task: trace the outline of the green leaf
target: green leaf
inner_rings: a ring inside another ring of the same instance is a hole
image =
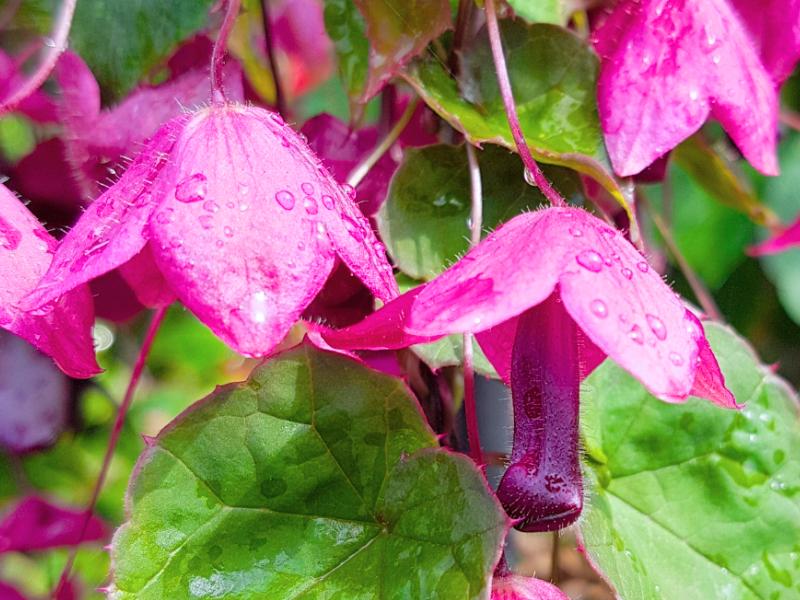
[[[386,201],[382,206],[377,217],[380,233],[394,262],[403,272],[416,279],[429,280],[438,275],[465,253],[469,246],[469,221],[471,209],[470,180],[465,147],[442,144],[407,150],[402,163],[393,177]],[[478,154],[481,172],[483,200],[483,234],[487,233],[509,219],[546,201],[539,191],[524,181],[522,164],[517,156],[500,147],[488,146]],[[577,177],[566,169],[550,168],[545,173],[567,197],[580,195],[580,183]]]
[[[140,79],[174,51],[178,44],[206,26],[208,12],[214,0],[125,0],[124,5],[106,0],[79,0],[70,36],[71,47],[86,61],[100,84],[105,96],[109,98],[119,98],[132,89]]]
[[[363,17],[352,0],[325,0],[324,19],[326,30],[333,43],[338,59],[338,67],[345,89],[350,100],[351,114],[351,120],[356,121],[360,120],[361,112],[358,101],[362,98],[367,78],[369,55],[369,44],[366,34],[366,24]]]
[[[800,190],[800,170],[796,167],[800,162],[800,135],[794,135],[786,138],[778,149],[781,166],[781,173],[780,177],[762,178],[762,196],[768,204],[781,218],[786,223],[791,223],[800,216],[798,212],[798,190]],[[762,264],[768,277],[776,286],[781,304],[789,315],[796,323],[800,324],[800,249],[791,249],[779,254],[760,258]]]
[[[564,0],[508,0],[508,4],[513,9],[515,14],[530,23],[548,23],[558,25],[566,25],[569,15],[571,7],[567,6]]]
[[[306,345],[282,354],[255,371],[247,382],[226,386],[174,421],[143,455],[129,494],[130,519],[116,534],[113,545],[115,598],[169,598],[224,597],[230,599],[283,598],[478,598],[485,592],[506,528],[506,519],[476,467],[465,457],[436,449],[434,437],[402,382],[339,355],[323,352]]]
[[[598,59],[585,41],[561,27],[543,24],[527,26],[520,22],[503,21],[501,28],[508,68],[522,128],[534,157],[542,162],[566,166],[593,177],[607,189],[621,205],[628,208],[628,202],[612,173],[601,131],[595,101]],[[516,149],[506,119],[487,36],[484,30],[462,60],[461,94],[457,83],[435,56],[414,62],[405,76],[429,106],[473,143],[489,142]]]
[[[708,323],[705,329],[732,392],[747,408],[733,412],[693,398],[684,405],[669,405],[654,398],[634,379],[609,360],[587,379],[582,400],[584,404],[583,429],[589,459],[587,473],[592,483],[582,526],[584,543],[592,559],[610,579],[622,598],[678,598],[682,600],[794,598],[800,591],[800,484],[800,426],[798,422],[798,399],[785,383],[759,362],[747,344],[726,327]]]
[[[774,222],[775,217],[753,192],[746,181],[736,173],[733,164],[720,153],[702,139],[701,135],[694,135],[678,146],[673,153],[674,159],[700,186],[710,197],[724,205],[731,207],[747,215],[753,222],[761,224]]]

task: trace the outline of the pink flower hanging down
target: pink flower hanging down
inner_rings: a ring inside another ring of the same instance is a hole
[[[100,372],[94,353],[92,331],[94,317],[92,302],[87,286],[79,285],[50,297],[34,310],[21,308],[21,300],[34,288],[51,264],[56,241],[19,200],[4,186],[0,185],[0,326],[24,339],[52,358],[65,373],[75,378],[88,378]]]
[[[93,278],[136,259],[153,260],[174,294],[222,339],[242,354],[257,356],[267,354],[281,340],[324,284],[338,256],[377,296],[387,301],[395,296],[397,288],[381,242],[377,240],[346,189],[336,183],[298,135],[274,112],[225,102],[164,123],[119,180],[90,206],[59,246],[49,271],[26,302],[29,307],[37,307]]]
[[[594,35],[595,47],[603,62],[598,86],[598,107],[607,145],[616,172],[623,176],[635,175],[698,130],[710,116],[718,120],[753,166],[766,174],[777,174],[778,166],[775,152],[778,104],[778,88],[791,71],[800,54],[800,0],[622,0]]]
[[[502,576],[495,575],[492,582],[491,600],[570,600],[558,587],[540,579],[508,573]]]
[[[578,327],[587,359],[581,374],[585,376],[608,355],[638,379],[656,396],[668,402],[681,402],[691,395],[702,396],[723,407],[737,406],[727,388],[699,321],[622,235],[584,210],[573,208],[550,208],[517,216],[498,229],[436,279],[401,296],[357,325],[337,331],[327,331],[324,335],[333,348],[389,349],[429,341],[454,333],[474,332],[486,355],[506,382],[510,382],[512,349],[519,319],[523,314],[555,293]]]
[[[748,249],[749,254],[755,256],[767,255],[780,253],[800,246],[800,217],[795,222],[788,226],[786,229],[761,243]]]

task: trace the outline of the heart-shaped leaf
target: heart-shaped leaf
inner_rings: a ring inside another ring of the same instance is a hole
[[[226,387],[197,404],[165,429],[142,457],[129,493],[130,519],[116,534],[113,546],[115,598],[194,598],[198,597],[253,598],[478,598],[485,594],[508,522],[475,466],[464,457],[435,448],[435,439],[401,381],[375,372],[350,359],[305,345],[278,356],[256,371],[247,382]]]
[[[800,593],[800,463],[795,459],[800,453],[800,432],[797,397],[780,378],[763,366],[743,340],[722,326],[706,323],[706,332],[735,398],[747,404],[742,411],[727,410],[693,399],[683,405],[669,405],[655,399],[636,381],[608,360],[585,383],[583,424],[591,489],[582,529],[586,550],[624,598],[739,599],[794,598]]]
[[[505,53],[521,125],[533,156],[542,162],[566,166],[591,176],[604,186],[623,206],[628,206],[627,200],[613,175],[601,132],[595,99],[598,59],[586,43],[575,35],[560,27],[543,24],[526,26],[520,22],[505,21],[500,24]],[[490,142],[514,149],[515,145],[508,125],[494,71],[492,57],[486,33],[482,31],[463,58],[460,87],[436,57],[427,57],[412,64],[406,78],[430,107],[473,143]]]
[[[416,279],[429,280],[440,274],[469,249],[471,203],[469,167],[465,147],[440,144],[406,151],[403,162],[393,178],[387,199],[378,213],[378,223],[381,236],[393,261],[403,272]],[[500,147],[488,146],[478,153],[482,182],[483,206],[482,230],[485,234],[520,213],[534,208],[546,201],[539,191],[524,181],[522,162],[514,155]],[[548,177],[566,197],[577,197],[580,193],[580,183],[576,175],[563,168],[547,167],[545,171]]]

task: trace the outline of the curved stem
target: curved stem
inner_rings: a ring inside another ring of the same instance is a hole
[[[526,169],[535,184],[553,206],[565,206],[567,202],[545,177],[532,155],[523,134],[518,117],[503,50],[498,24],[495,5],[495,0],[485,0],[485,8],[487,23],[487,28],[497,79],[511,132],[517,148]]]
[[[118,410],[116,419],[114,423],[98,477],[95,483],[90,500],[85,511],[78,540],[71,549],[65,566],[60,576],[58,584],[53,594],[53,598],[58,598],[64,586],[68,582],[79,545],[83,539],[103,486],[120,436],[127,412],[132,402],[135,391],[144,369],[147,358],[158,330],[166,313],[168,307],[164,306],[157,309],[154,313],[140,348],[139,354],[133,367],[130,379],[123,398]]]
[[[41,62],[31,76],[26,79],[19,88],[0,102],[0,115],[12,110],[41,86],[53,70],[60,56],[67,47],[67,41],[76,8],[77,0],[64,0],[55,21],[55,26],[51,38],[44,43],[47,48]]]
[[[398,138],[408,124],[416,109],[419,103],[419,98],[414,98],[408,104],[405,110],[397,122],[382,141],[373,149],[371,153],[362,160],[348,175],[346,183],[353,187],[358,186],[364,178],[383,155],[388,151]]]
[[[226,12],[212,51],[210,76],[213,101],[218,104],[224,103],[226,99],[223,83],[223,72],[224,60],[226,53],[228,40],[240,8],[241,0],[226,0]]]
[[[470,455],[477,465],[481,466],[485,464],[480,442],[480,436],[475,395],[475,380],[473,362],[473,334],[468,332],[463,334],[463,366],[464,388],[464,408]],[[471,200],[470,231],[470,248],[480,243],[482,224],[482,185],[480,169],[475,150],[471,145],[465,144],[467,154],[470,178]]]
[[[457,12],[456,22],[451,49],[448,58],[448,67],[453,77],[458,78],[460,71],[460,53],[464,44],[467,32],[469,27],[475,0],[459,0]]]
[[[274,49],[272,34],[272,27],[268,5],[270,0],[261,0],[263,31],[265,39],[265,47],[267,60],[273,77],[275,89],[275,106],[277,111],[282,115],[286,116],[286,111],[285,96],[283,90]]]

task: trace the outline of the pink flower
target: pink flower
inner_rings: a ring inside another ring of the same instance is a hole
[[[492,582],[491,600],[569,600],[567,596],[557,587],[545,581],[532,577],[526,577],[509,573],[503,576],[495,576]]]
[[[54,294],[33,311],[20,307],[21,299],[33,289],[50,266],[56,242],[28,210],[8,189],[0,184],[0,326],[24,339],[52,358],[64,372],[73,377],[88,378],[100,371],[95,359],[91,330],[94,318],[91,296],[86,286],[77,285],[63,293]]]
[[[345,188],[339,186],[301,139],[274,113],[233,103],[211,106],[164,124],[120,179],[92,204],[61,243],[49,271],[26,302],[34,308],[116,267],[152,263],[176,296],[222,339],[243,355],[266,355],[282,338],[319,291],[333,268],[336,255],[379,297],[387,301],[396,295],[396,285],[382,247]],[[162,284],[156,280],[151,286],[155,298],[163,294]],[[143,282],[151,271],[140,268]]]
[[[584,377],[608,355],[642,382],[655,396],[670,402],[681,402],[691,395],[701,396],[727,408],[738,406],[725,383],[699,321],[622,235],[589,213],[577,208],[549,208],[515,217],[497,230],[436,279],[401,296],[360,323],[338,331],[327,331],[325,337],[333,347],[387,349],[429,341],[454,333],[473,332],[486,355],[506,382],[511,380],[512,349],[520,317],[555,293],[578,328],[586,362],[581,370]]]
[[[755,256],[759,256],[780,253],[796,247],[800,246],[800,217],[795,222],[779,233],[759,244],[748,249],[748,254]]]
[[[763,2],[748,0],[623,0],[594,35],[595,47],[603,62],[598,87],[599,113],[610,155],[616,172],[624,176],[634,175],[698,130],[710,116],[718,120],[754,167],[767,174],[777,174],[778,168],[775,152],[778,103],[777,88],[788,75],[800,55],[800,2],[796,0],[770,0]]]

